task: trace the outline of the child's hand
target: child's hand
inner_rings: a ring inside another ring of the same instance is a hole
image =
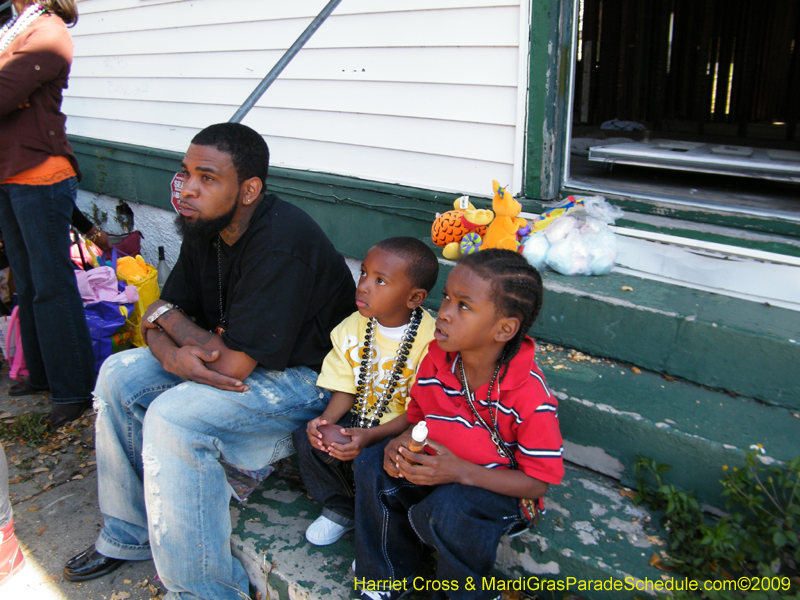
[[[407,450],[408,444],[411,439],[411,429],[408,429],[399,436],[391,440],[384,449],[384,469],[389,476],[397,478],[402,477],[398,468],[398,462],[403,458],[398,452],[399,447],[403,447]]]
[[[398,451],[404,460],[399,460],[397,466],[400,476],[417,485],[439,485],[451,483],[460,483],[463,474],[466,461],[459,458],[443,445],[428,439],[427,446],[436,452],[436,455],[430,455],[423,452],[419,453],[411,452],[407,447],[399,448]]]
[[[318,432],[318,427],[322,425],[329,424],[327,420],[320,416],[308,422],[306,431],[312,447],[326,452],[328,450],[322,442],[322,433]]]
[[[351,436],[351,441],[345,444],[332,442],[328,450],[329,455],[343,461],[347,461],[355,459],[361,452],[365,448],[372,444],[371,429],[355,428],[344,428],[345,435]]]

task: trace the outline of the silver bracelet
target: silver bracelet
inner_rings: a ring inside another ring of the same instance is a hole
[[[156,309],[147,319],[150,323],[155,324],[156,320],[172,309],[177,309],[177,306],[168,302]]]

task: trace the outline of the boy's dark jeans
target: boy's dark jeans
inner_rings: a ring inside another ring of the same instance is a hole
[[[499,593],[495,590],[482,590],[482,577],[488,575],[494,563],[500,539],[513,526],[519,522],[518,500],[476,487],[454,484],[435,486],[419,486],[402,479],[391,478],[383,469],[384,448],[388,441],[367,449],[354,461],[355,477],[357,482],[356,503],[356,576],[358,581],[401,579],[412,577],[419,570],[423,542],[438,551],[437,579],[441,582],[457,582],[458,589],[447,590],[446,594],[452,600],[495,598]]]
[[[352,527],[354,523],[354,496],[353,461],[341,461],[313,447],[308,438],[305,424],[293,432],[293,441],[297,454],[302,478],[311,497],[323,506],[322,515],[334,522],[345,527]],[[349,412],[338,424],[345,428],[350,426]]]

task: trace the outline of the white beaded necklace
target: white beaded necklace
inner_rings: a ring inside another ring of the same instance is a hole
[[[8,47],[18,34],[22,32],[37,18],[46,11],[46,8],[34,2],[21,14],[4,25],[0,32],[0,55]]]

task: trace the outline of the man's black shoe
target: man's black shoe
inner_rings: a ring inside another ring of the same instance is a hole
[[[86,410],[92,406],[91,400],[87,400],[83,402],[64,404],[56,403],[50,413],[45,420],[53,430],[55,430],[72,421],[81,417]]]
[[[117,569],[126,561],[121,559],[107,557],[99,553],[93,546],[69,560],[66,564],[64,570],[64,578],[70,581],[77,582],[94,579],[105,575]]]
[[[7,393],[11,396],[23,396],[41,393],[44,392],[49,391],[49,387],[41,388],[35,388],[30,385],[28,378],[23,380],[18,380],[9,386]]]

